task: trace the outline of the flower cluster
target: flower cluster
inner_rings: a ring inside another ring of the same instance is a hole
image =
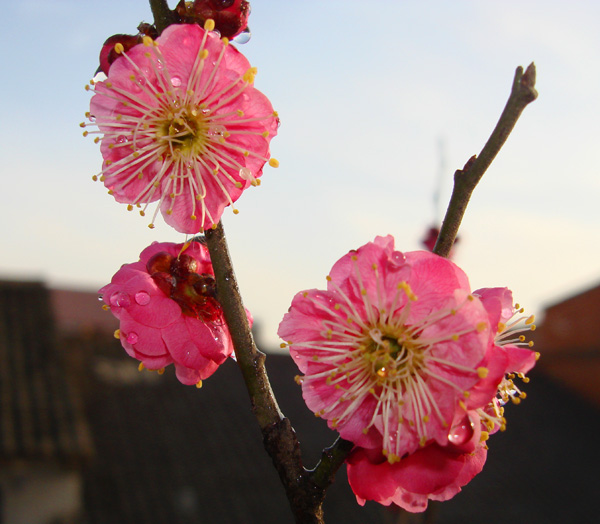
[[[507,289],[482,290],[472,294],[466,275],[451,261],[427,252],[402,253],[395,250],[393,237],[380,237],[340,259],[331,270],[326,290],[309,290],[297,294],[279,327],[279,332],[304,376],[298,378],[308,407],[356,446],[347,461],[349,482],[359,502],[374,500],[387,505],[394,503],[410,511],[424,511],[428,499],[446,500],[452,497],[481,470],[485,461],[489,434],[505,426],[501,405],[509,398],[519,399],[519,393],[507,372],[526,373],[534,364],[536,355],[523,345],[523,335],[517,335],[522,322],[513,318],[512,297]],[[533,319],[527,319],[525,329],[531,329]]]
[[[117,201],[128,204],[128,210],[138,207],[143,217],[150,202],[159,202],[149,227],[152,227],[159,208],[167,223],[182,233],[197,233],[216,225],[226,206],[232,205],[249,186],[259,184],[265,162],[277,168],[278,162],[270,157],[269,144],[278,127],[278,118],[267,98],[253,86],[256,69],[251,67],[246,58],[213,31],[214,21],[208,20],[204,29],[194,24],[171,25],[155,40],[145,35],[142,43],[127,50],[121,42],[113,48],[120,56],[110,66],[107,80],[92,83],[86,87],[94,92],[87,116],[91,123],[81,123],[82,127],[97,126],[97,131],[84,130],[84,135],[97,133],[104,161],[102,171],[93,177],[102,181]]]
[[[108,284],[99,290],[105,304],[120,321],[120,327],[116,334],[127,353],[140,361],[140,370],[144,368],[161,371],[169,364],[173,363],[179,380],[184,384],[200,386],[232,353],[233,346],[216,294],[214,274],[207,248],[202,242],[193,241],[185,244],[154,243],[143,251],[138,262],[123,265]]]
[[[174,11],[179,15],[181,21],[187,23],[197,23],[202,25],[209,19],[214,20],[216,29],[223,36],[229,38],[233,38],[243,32],[249,33],[248,27],[248,18],[250,14],[250,3],[246,0],[195,0],[192,2],[180,0]]]

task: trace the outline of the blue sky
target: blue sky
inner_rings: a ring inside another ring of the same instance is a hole
[[[250,22],[253,39],[239,48],[259,70],[255,83],[272,101],[283,122],[271,150],[282,166],[277,170],[266,168],[261,187],[248,190],[238,202],[239,216],[226,209],[223,219],[245,303],[262,325],[265,339],[274,344],[277,325],[298,290],[325,286],[325,276],[338,257],[379,235],[394,234],[398,250],[420,249],[419,239],[441,209],[434,210],[432,197],[442,173],[440,209],[445,207],[455,170],[484,145],[505,103],[516,65],[537,64],[539,99],[527,108],[510,139],[476,191],[465,218],[455,261],[468,273],[473,287],[508,286],[529,311],[537,312],[545,305],[600,282],[600,181],[597,149],[600,136],[600,4],[593,1],[508,1],[503,2],[382,0],[377,2],[253,0]],[[138,22],[152,20],[145,0],[69,0],[14,2],[2,1],[3,19],[0,40],[3,49],[2,118],[0,148],[5,195],[1,212],[5,255],[0,258],[0,278],[41,278],[53,285],[94,290],[106,283],[122,263],[135,261],[140,251],[153,240],[181,242],[185,239],[158,220],[156,230],[148,230],[146,221],[113,201],[91,177],[101,169],[100,149],[82,135],[78,125],[90,103],[84,86],[96,70],[98,51],[105,38],[117,32],[134,32]],[[440,141],[443,145],[445,169],[440,170]]]

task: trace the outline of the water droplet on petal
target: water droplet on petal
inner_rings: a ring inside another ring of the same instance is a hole
[[[239,176],[244,180],[252,180],[252,173],[250,169],[245,167],[244,167],[239,170]]]
[[[181,78],[175,76],[171,78],[171,83],[174,87],[178,87],[181,86],[182,80],[181,82]]]
[[[127,137],[123,135],[119,135],[115,140],[116,143],[120,144],[124,143],[128,141],[128,139]]]
[[[134,332],[131,332],[127,335],[126,340],[129,344],[136,345],[139,339],[139,338],[138,334]]]
[[[391,256],[391,262],[396,265],[402,265],[405,263],[406,259],[405,255],[403,253],[396,251],[394,251]]]
[[[471,421],[467,418],[464,418],[462,422],[452,427],[448,435],[448,439],[450,443],[459,446],[464,444],[472,438],[474,432]]]
[[[156,66],[159,70],[163,69],[164,65],[162,61],[159,58],[156,62]]]
[[[244,44],[250,41],[252,35],[251,31],[247,28],[246,30],[234,37],[233,42],[237,43],[238,44]]]
[[[129,307],[130,303],[130,296],[126,293],[121,292],[117,292],[110,296],[109,302],[111,306],[121,307],[125,307],[125,308]]]
[[[141,291],[135,294],[135,300],[137,304],[143,306],[147,305],[150,301],[150,296],[147,292],[143,291]]]

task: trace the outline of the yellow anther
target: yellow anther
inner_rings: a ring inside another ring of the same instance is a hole
[[[521,400],[521,399],[517,397],[515,397],[511,398],[512,401],[514,405],[520,404]]]
[[[470,397],[470,393],[469,391],[465,391],[464,390],[463,395],[465,398],[469,398]]]
[[[120,54],[124,52],[124,48],[123,44],[119,42],[120,43],[115,44],[114,49],[117,54]]]
[[[274,168],[278,168],[279,166],[279,162],[278,160],[274,158],[270,158],[268,163],[270,164],[268,165]]]
[[[97,181],[98,179],[97,175],[93,175],[92,178],[93,181]]]
[[[467,299],[472,302],[474,300],[474,296],[472,295],[468,295]]]
[[[531,315],[530,318],[529,316],[525,322],[526,325],[528,325],[532,324],[535,320],[535,315]]]
[[[539,359],[541,355],[538,351],[537,353],[536,351],[535,356],[536,361],[539,360]]]
[[[282,349],[287,347],[287,344],[285,342],[281,342],[283,343],[280,343],[280,348],[282,348]]]
[[[195,385],[198,389],[202,388],[203,383],[202,380],[199,380]]]
[[[332,280],[331,276],[327,275],[326,278],[327,281],[331,281]]]
[[[459,335],[455,334],[454,333],[451,337],[452,340],[454,341],[458,341],[459,339]]]
[[[462,409],[466,411],[466,404],[461,400],[462,401],[458,401],[460,402],[458,403],[461,408]]]
[[[226,37],[222,37],[221,40],[226,47],[229,43],[229,39]]]
[[[251,67],[244,73],[243,77],[242,77],[244,81],[251,84],[254,83],[254,80],[257,73],[257,68],[255,67]]]
[[[534,346],[534,342],[533,341],[529,341],[528,345],[529,347],[533,347]]]
[[[157,372],[160,375],[164,374],[165,370],[164,366],[163,368],[158,369]]]
[[[269,132],[268,131],[264,131],[261,135],[263,138],[267,138],[269,136]]]
[[[489,432],[486,431],[482,431],[480,437],[480,442],[484,442],[488,440],[489,438]]]
[[[151,222],[148,226],[149,229],[154,229],[155,227],[156,226],[152,223]]]
[[[145,368],[144,364],[142,363],[144,362],[140,362],[138,366],[138,371],[142,372]]]
[[[233,213],[237,215],[238,213],[239,215],[239,210],[235,208],[233,208]]]
[[[114,338],[119,339],[120,339],[120,329],[116,329],[118,330],[115,330],[113,334]]]
[[[424,415],[422,419],[424,423],[425,423],[429,422],[430,418],[428,415]]]
[[[112,88],[113,85],[112,82],[107,81],[105,84],[105,87],[108,88]]]
[[[102,305],[102,309],[106,311],[110,310],[110,308],[107,304],[103,304],[105,305]]]
[[[482,321],[483,322],[479,322],[476,326],[477,331],[479,332],[483,332],[487,327],[487,323]]]
[[[148,47],[152,45],[153,41],[151,37],[147,35],[145,35],[142,39],[144,46]]]
[[[207,19],[204,24],[204,29],[207,31],[213,31],[215,28],[215,21],[212,19]]]
[[[487,377],[489,372],[489,369],[484,367],[481,367],[477,368],[477,373],[480,378],[482,378],[482,379]]]

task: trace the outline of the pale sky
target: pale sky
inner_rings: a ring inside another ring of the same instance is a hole
[[[597,151],[600,135],[600,3],[593,1],[454,1],[252,0],[251,41],[238,47],[259,70],[255,85],[269,97],[283,122],[270,148],[282,165],[276,170],[266,167],[261,186],[247,190],[236,204],[239,216],[226,209],[223,219],[245,303],[262,326],[264,340],[275,346],[277,326],[297,291],[326,285],[325,278],[335,260],[378,235],[393,234],[398,250],[413,251],[436,213],[442,215],[451,189],[453,172],[484,145],[508,97],[515,68],[536,61],[539,99],[527,108],[508,142],[476,190],[464,220],[455,262],[467,272],[473,287],[509,286],[528,311],[537,313],[549,304],[600,282],[600,162]],[[155,230],[147,229],[147,220],[128,212],[91,179],[101,167],[99,147],[81,136],[80,124],[91,97],[83,88],[95,71],[101,43],[113,33],[133,33],[140,20],[152,21],[146,0],[30,0],[23,2],[0,0],[3,15],[0,43],[3,49],[0,140],[5,201],[0,212],[4,241],[0,278],[42,279],[54,286],[94,290],[107,283],[122,263],[136,261],[141,250],[154,240],[182,242],[186,239],[158,219]],[[440,210],[433,209],[433,196],[442,173]],[[439,141],[443,142],[445,170],[440,169]]]

